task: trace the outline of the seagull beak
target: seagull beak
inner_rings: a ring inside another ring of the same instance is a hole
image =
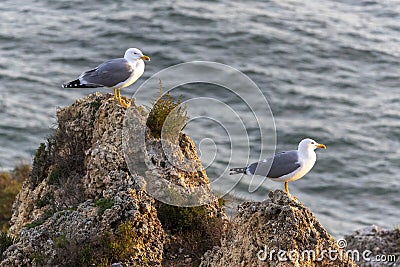
[[[142,59],[148,61],[150,61],[150,57],[145,55],[144,55],[140,57]]]
[[[319,148],[326,149],[326,146],[323,144],[317,144],[316,147]]]

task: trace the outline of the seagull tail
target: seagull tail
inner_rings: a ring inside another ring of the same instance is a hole
[[[242,173],[246,174],[247,167],[242,167],[244,168],[234,168],[230,169],[230,175],[238,174],[242,174]]]
[[[62,88],[91,88],[102,87],[101,85],[93,84],[82,84],[80,80],[81,79],[78,79],[62,84]]]

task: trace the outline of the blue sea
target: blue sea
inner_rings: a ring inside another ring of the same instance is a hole
[[[131,97],[144,81],[161,70],[176,64],[193,61],[209,61],[224,64],[241,72],[254,82],[266,101],[260,101],[260,94],[254,94],[247,88],[237,89],[236,94],[251,99],[250,107],[227,90],[204,84],[194,84],[176,91],[187,99],[205,97],[216,100],[188,104],[189,116],[196,113],[206,119],[192,120],[184,130],[194,139],[211,181],[219,177],[215,190],[224,193],[223,185],[241,177],[227,175],[227,167],[241,167],[247,163],[259,160],[260,154],[267,154],[259,144],[265,142],[269,148],[276,145],[276,151],[296,149],[300,140],[308,136],[326,145],[328,150],[317,151],[318,159],[312,171],[303,178],[289,184],[290,191],[312,211],[332,235],[340,237],[357,229],[373,224],[390,229],[400,224],[400,6],[399,1],[385,0],[341,0],[335,1],[313,0],[230,1],[226,0],[204,1],[143,1],[9,0],[0,2],[1,23],[0,32],[0,169],[9,169],[21,162],[30,163],[37,147],[49,136],[57,125],[55,116],[57,108],[72,104],[75,100],[97,91],[108,93],[109,89],[62,89],[61,84],[76,78],[81,72],[88,70],[111,58],[122,57],[128,47],[137,47],[153,59],[146,64],[145,74],[133,85],[121,93]],[[270,190],[283,189],[283,184],[267,180],[253,193],[249,192],[250,177],[243,177],[229,194],[230,205],[234,206],[245,200],[264,200]],[[272,115],[265,124],[257,124],[253,111]],[[223,111],[230,108],[239,114],[243,121],[237,120],[233,113]],[[264,128],[268,134],[263,136]]]

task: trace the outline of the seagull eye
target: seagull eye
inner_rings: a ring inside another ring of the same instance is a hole
[[[310,143],[314,145],[315,143],[316,142],[312,142]]]

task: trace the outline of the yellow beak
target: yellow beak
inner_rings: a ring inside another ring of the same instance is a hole
[[[326,146],[323,144],[319,144],[315,146],[318,148],[326,149]]]
[[[150,57],[145,55],[144,55],[140,58],[147,61],[150,61]]]

